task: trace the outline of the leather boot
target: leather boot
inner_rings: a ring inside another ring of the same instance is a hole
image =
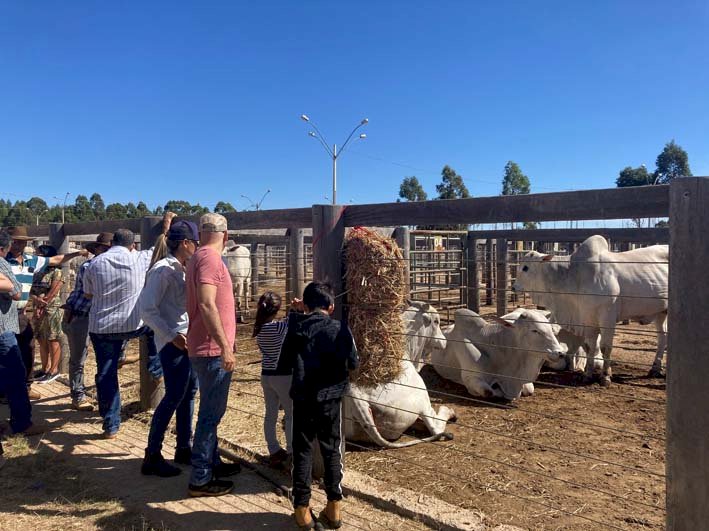
[[[299,529],[305,531],[314,529],[319,530],[323,529],[322,525],[317,521],[311,508],[307,506],[299,506],[294,509],[295,522]]]
[[[333,529],[338,529],[342,526],[341,511],[342,502],[339,500],[329,500],[325,508],[320,514],[320,520],[326,528]]]

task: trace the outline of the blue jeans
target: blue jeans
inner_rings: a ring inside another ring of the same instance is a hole
[[[85,396],[84,373],[84,367],[88,351],[88,328],[89,320],[88,316],[79,315],[75,315],[69,323],[64,322],[62,327],[67,339],[70,353],[69,368],[70,391],[73,402],[81,402]]]
[[[222,359],[219,355],[215,357],[191,357],[192,366],[197,375],[200,393],[200,402],[197,422],[192,449],[192,469],[190,484],[200,486],[209,482],[212,478],[212,468],[220,462],[217,449],[217,427],[225,412],[228,398],[228,394],[232,373],[225,371],[222,367]]]
[[[0,333],[0,392],[4,392],[7,396],[11,417],[10,422],[13,432],[17,433],[25,430],[32,424],[31,417],[31,409],[26,382],[26,370],[14,332]]]
[[[160,360],[164,376],[165,394],[155,411],[153,415],[149,434],[147,450],[151,454],[160,452],[166,431],[173,414],[176,414],[177,448],[189,448],[192,434],[192,421],[194,405],[194,400],[198,386],[197,377],[191,366],[187,351],[181,350],[171,343],[167,343],[160,352]]]
[[[117,432],[121,422],[120,413],[121,404],[118,377],[118,362],[123,350],[124,342],[126,341],[125,334],[103,334],[89,333],[95,351],[97,364],[97,370],[95,379],[99,409],[99,413],[103,418],[103,428],[104,432],[112,434]]]

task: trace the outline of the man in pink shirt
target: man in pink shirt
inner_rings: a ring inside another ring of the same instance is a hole
[[[220,479],[240,472],[238,463],[226,464],[219,459],[217,448],[217,427],[225,412],[232,372],[235,366],[234,345],[236,330],[236,316],[232,282],[227,268],[222,259],[222,252],[228,239],[226,218],[218,214],[205,214],[200,219],[200,246],[188,262],[186,274],[186,299],[189,322],[187,337],[187,348],[192,366],[198,377],[200,393],[200,403],[192,450],[192,471],[188,489],[191,496],[217,496],[228,494],[234,487],[233,481]]]

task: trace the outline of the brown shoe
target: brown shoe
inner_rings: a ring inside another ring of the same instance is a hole
[[[126,354],[126,357],[118,361],[118,368],[120,368],[126,365],[132,364],[138,362],[140,358],[138,354]]]
[[[33,423],[26,429],[19,433],[26,436],[32,436],[44,433],[51,430],[51,427],[45,424],[41,424]]]
[[[341,506],[342,502],[338,500],[327,501],[325,509],[320,514],[319,519],[326,528],[331,529],[338,529],[342,526],[341,513]]]
[[[294,518],[299,530],[306,531],[314,529],[318,531],[323,530],[322,524],[318,522],[312,509],[306,506],[299,506],[294,508]]]
[[[108,439],[108,440],[117,438],[118,436],[118,431],[112,432],[104,431],[102,435],[104,439]]]
[[[95,410],[93,405],[88,399],[84,398],[80,400],[74,400],[71,405],[72,409],[79,411],[89,412]]]
[[[31,386],[28,390],[28,395],[30,400],[37,400],[42,398],[42,395],[32,387]]]

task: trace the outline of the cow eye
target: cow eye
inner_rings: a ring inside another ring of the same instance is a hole
[[[540,332],[538,330],[534,329],[531,331],[536,334],[539,334]]]
[[[528,266],[526,265],[524,266],[523,266],[522,270],[523,272],[527,272],[528,270]]]

